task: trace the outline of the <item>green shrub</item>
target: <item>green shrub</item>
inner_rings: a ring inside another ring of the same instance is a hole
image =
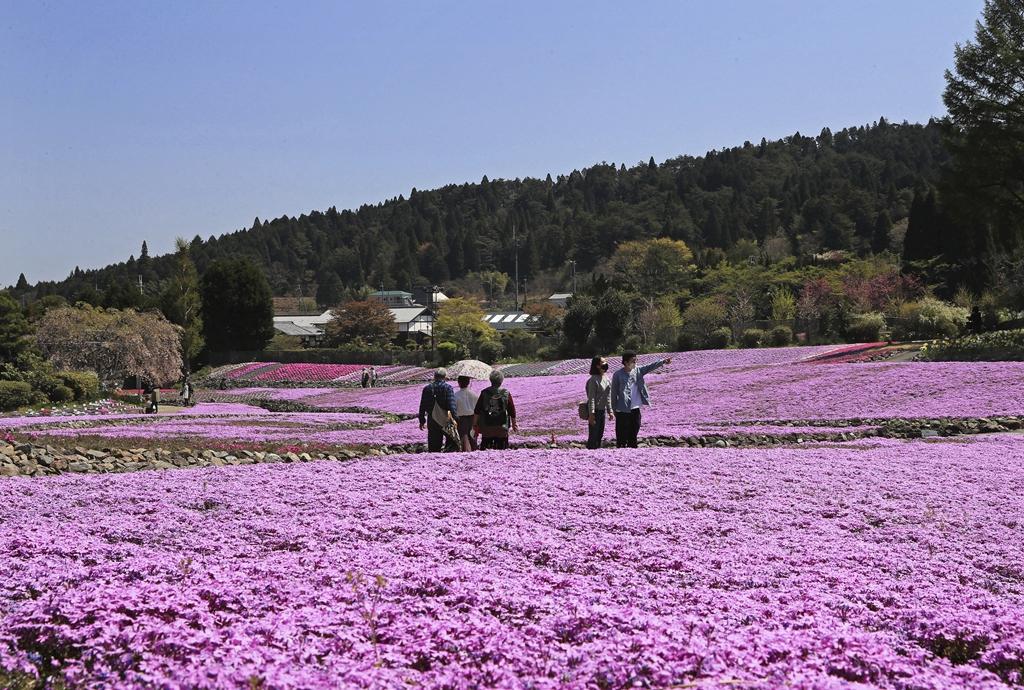
[[[25,380],[33,389],[38,391],[47,398],[52,400],[54,395],[58,397],[62,394],[55,391],[56,389],[63,386],[63,382],[47,366],[32,370],[27,372]]]
[[[33,393],[32,387],[27,383],[19,381],[0,381],[0,410],[8,411],[16,409],[20,407],[33,404],[34,401],[38,399]]]
[[[687,332],[683,332],[679,336],[676,343],[676,348],[678,352],[683,352],[697,349],[697,345],[693,334]]]
[[[919,301],[906,303],[902,306],[899,315],[902,322],[894,329],[894,335],[900,339],[927,339],[950,338],[957,336],[966,326],[970,310],[946,303],[934,298],[925,298]]]
[[[67,386],[60,384],[52,388],[48,394],[49,402],[58,403],[63,403],[75,400],[75,394],[73,390]]]
[[[616,349],[626,352],[643,352],[649,350],[640,336],[636,334],[632,334],[623,340]]]
[[[479,356],[481,360],[491,365],[500,358],[504,351],[504,347],[500,342],[494,341],[483,341],[479,347]]]
[[[438,357],[442,363],[448,363],[456,361],[460,356],[462,349],[460,346],[454,343],[445,341],[438,344],[437,347],[437,351]]]
[[[561,353],[557,347],[551,346],[543,346],[538,349],[536,355],[537,359],[541,361],[553,361],[562,359]]]
[[[768,343],[774,347],[784,347],[790,345],[793,341],[793,335],[792,330],[787,326],[783,325],[779,325],[772,328],[768,335]]]
[[[1024,361],[1024,330],[1013,330],[1011,331],[1000,331],[964,336],[953,339],[939,340],[926,344],[922,350],[922,357],[932,361]]]
[[[707,349],[723,349],[730,346],[732,339],[732,334],[730,328],[726,327],[720,327],[711,332],[707,340]]]
[[[846,331],[847,337],[850,341],[855,342],[867,343],[880,341],[885,330],[886,324],[885,317],[880,313],[873,312],[856,315],[847,327]]]
[[[99,397],[100,386],[98,376],[92,372],[78,372],[64,371],[57,374],[64,386],[70,388],[73,392],[73,399],[81,402],[93,400]]]
[[[766,335],[764,330],[757,328],[748,328],[743,331],[740,338],[740,343],[743,348],[760,348],[765,341]]]

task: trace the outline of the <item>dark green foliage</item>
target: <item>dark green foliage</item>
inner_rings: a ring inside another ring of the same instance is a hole
[[[964,202],[987,221],[996,243],[1017,246],[1021,240],[1019,228],[1024,217],[1024,107],[1024,12],[1020,0],[986,0],[982,20],[978,22],[974,41],[956,46],[954,70],[945,73],[947,84],[943,98],[949,112],[948,143],[954,155],[951,184],[964,193]],[[1001,232],[1001,228],[1010,228],[1009,233]]]
[[[957,338],[929,343],[923,352],[926,359],[934,361],[1024,361],[1024,330],[1010,330],[968,335]]]
[[[892,220],[888,211],[884,210],[877,215],[872,233],[870,244],[871,251],[875,253],[880,253],[889,250],[891,241]]]
[[[32,331],[30,324],[23,313],[19,304],[5,292],[0,292],[0,363],[14,361],[18,355],[30,348],[30,341],[26,338]]]
[[[228,259],[214,262],[203,275],[200,286],[204,334],[207,347],[214,352],[261,350],[273,336],[273,311],[270,289],[263,271],[252,261],[245,259]]]
[[[102,306],[107,308],[122,309],[130,308],[133,309],[138,309],[143,306],[144,298],[138,287],[137,283],[127,280],[120,280],[110,285],[103,294],[100,302],[97,306]]]
[[[773,347],[782,347],[790,345],[793,339],[792,331],[789,327],[782,325],[773,327],[768,334],[768,344]]]
[[[20,292],[26,291],[30,288],[24,273],[20,273],[17,282],[15,286],[15,291]]]
[[[203,326],[201,318],[201,299],[198,273],[190,255],[190,245],[181,238],[177,238],[174,269],[167,286],[161,297],[160,308],[166,318],[173,323],[181,327],[181,346],[185,373],[191,372],[191,361],[199,355],[203,347]]]
[[[846,329],[846,337],[851,342],[862,342],[867,343],[880,341],[886,326],[885,317],[879,313],[867,313],[855,316]]]
[[[583,348],[589,340],[593,331],[596,310],[592,299],[587,296],[574,296],[568,303],[562,326],[565,339],[572,349],[579,350]]]
[[[609,289],[597,298],[594,314],[594,335],[599,347],[606,351],[611,351],[617,348],[625,335],[630,323],[631,310],[629,300],[624,292],[616,289]]]
[[[912,262],[932,258],[940,253],[936,228],[936,217],[935,196],[934,189],[927,192],[919,191],[915,192],[910,211],[907,230],[904,241],[903,256],[904,262]]]
[[[478,355],[481,360],[491,365],[500,358],[504,352],[504,347],[501,342],[491,341],[485,341],[480,344]]]
[[[730,328],[726,327],[720,327],[711,332],[706,344],[706,349],[723,349],[730,345],[732,338],[732,332]]]
[[[58,372],[57,375],[63,384],[73,392],[73,399],[81,402],[93,400],[99,397],[100,386],[98,377],[95,373],[89,372],[69,372]]]
[[[7,411],[16,409],[20,407],[32,404],[33,400],[32,389],[31,385],[27,383],[19,381],[0,381],[0,411]]]
[[[740,345],[745,348],[757,348],[762,346],[765,342],[766,338],[766,334],[764,330],[756,328],[749,328],[744,330],[740,337]]]
[[[442,342],[437,345],[437,354],[438,358],[441,363],[449,363],[453,362],[461,356],[462,352],[462,348],[457,344],[445,341],[447,342]]]
[[[317,304],[323,307],[330,307],[338,305],[341,302],[344,288],[336,273],[330,272],[323,277],[318,285],[316,296]]]
[[[52,388],[48,395],[51,402],[56,403],[63,403],[71,401],[75,399],[74,391],[70,388],[62,384],[58,384]]]

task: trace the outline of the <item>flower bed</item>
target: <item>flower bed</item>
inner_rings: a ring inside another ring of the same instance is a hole
[[[228,371],[223,377],[230,380],[247,379],[252,375],[280,366],[276,363],[272,362],[253,362],[237,366]]]
[[[734,426],[757,422],[881,420],[904,418],[958,418],[1024,414],[1024,363],[900,362],[822,365],[799,362],[801,347],[775,350],[715,351],[684,353],[673,357],[673,363],[648,375],[652,406],[644,408],[641,437],[679,437],[705,433],[701,427],[710,424]],[[586,424],[577,417],[576,404],[584,398],[585,374],[509,378],[505,385],[515,398],[523,436],[512,436],[513,443],[529,440],[579,440],[586,435]],[[201,392],[201,399],[259,404],[264,400],[292,402],[312,410],[366,410],[393,415],[416,415],[423,382],[366,389],[354,387],[246,388]],[[387,445],[423,440],[415,426],[388,418],[375,430],[339,430],[330,438],[339,443]],[[18,418],[0,418],[0,429],[19,427]],[[487,383],[473,382],[472,389],[479,392]],[[310,434],[324,430],[311,426]]]
[[[262,371],[250,378],[254,381],[265,382],[281,381],[286,382],[319,382],[330,381],[354,372],[360,372],[364,368],[360,365],[332,364],[301,364],[282,364],[271,370]]]
[[[66,687],[312,688],[345,687],[536,687],[957,688],[994,690],[1019,686],[1024,665],[1023,515],[1024,443],[1006,438],[968,442],[862,442],[850,447],[761,450],[652,449],[644,451],[480,453],[473,456],[416,456],[364,461],[41,479],[0,483],[0,668],[25,674],[57,672]]]

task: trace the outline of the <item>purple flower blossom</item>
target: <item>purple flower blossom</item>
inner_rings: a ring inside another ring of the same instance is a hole
[[[458,688],[723,687],[998,689],[1020,686],[1024,664],[1024,440],[1012,437],[940,442],[875,440],[810,448],[759,450],[524,451],[372,459],[346,464],[320,463],[0,481],[0,668],[30,670],[55,662],[69,688],[392,687]]]

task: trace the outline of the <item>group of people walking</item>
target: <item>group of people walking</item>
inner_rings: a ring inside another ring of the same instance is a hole
[[[433,381],[423,389],[418,414],[420,429],[427,431],[428,452],[439,452],[446,449],[464,451],[508,448],[509,432],[518,432],[515,404],[511,393],[503,387],[504,377],[501,371],[493,370],[489,376],[490,385],[478,394],[470,390],[471,377],[458,376],[458,392],[447,382],[448,370],[441,368],[434,371]],[[593,357],[585,389],[587,400],[580,405],[580,415],[588,421],[587,449],[602,448],[607,420],[614,420],[616,444],[618,448],[637,448],[642,418],[642,408],[650,404],[650,395],[645,378],[647,374],[672,361],[669,357],[644,366],[638,366],[637,355],[630,352],[623,355],[621,368],[612,376],[608,376],[609,364],[605,357]]]
[[[507,449],[509,432],[518,432],[515,404],[511,392],[503,387],[504,375],[496,369],[489,374],[490,385],[478,394],[469,389],[471,377],[461,376],[457,378],[459,389],[457,393],[447,381],[447,370],[439,367],[434,374],[434,380],[423,389],[418,416],[421,431],[426,428],[428,451],[439,452],[447,447],[463,451],[498,449]]]

